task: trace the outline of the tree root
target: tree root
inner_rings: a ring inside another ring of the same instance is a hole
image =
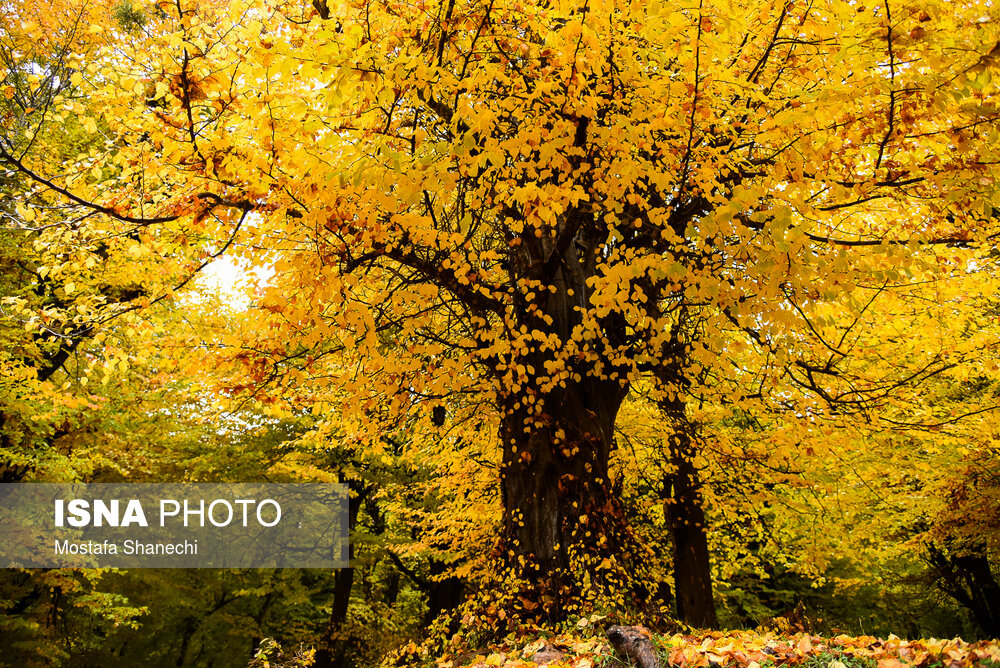
[[[660,668],[661,666],[647,631],[639,627],[632,626],[628,627],[614,625],[608,628],[606,635],[614,649],[621,655],[635,662],[639,668]]]

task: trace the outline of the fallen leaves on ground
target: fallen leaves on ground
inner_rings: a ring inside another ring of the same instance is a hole
[[[1000,668],[1000,643],[987,641],[971,643],[958,639],[928,639],[904,640],[892,635],[884,639],[864,635],[825,637],[801,633],[791,635],[733,631],[693,635],[653,636],[663,668],[757,668],[805,666],[812,668]],[[447,655],[437,662],[438,668],[473,667],[528,668],[543,665],[553,668],[585,668],[623,666],[627,664],[615,660],[615,653],[605,638],[580,639],[565,634],[552,638],[540,639],[517,646],[494,647],[491,651],[458,659]]]

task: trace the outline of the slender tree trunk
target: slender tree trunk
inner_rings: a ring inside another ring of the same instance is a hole
[[[331,614],[327,627],[323,635],[321,645],[315,655],[314,668],[340,668],[344,667],[345,647],[341,632],[346,621],[354,579],[354,567],[350,563],[347,567],[335,570],[334,589]],[[349,533],[354,531],[362,502],[371,490],[362,485],[355,495],[351,495],[349,501]],[[350,540],[348,550],[349,560],[353,562],[354,554],[353,541]]]
[[[694,460],[698,426],[687,417],[686,404],[678,390],[681,376],[675,367],[670,378],[666,378],[667,368],[661,381],[674,392],[659,403],[673,431],[669,439],[669,457],[670,471],[664,475],[665,516],[673,538],[674,555],[674,593],[678,619],[695,627],[708,628],[717,626],[712,584],[710,558],[700,476]]]
[[[198,626],[198,620],[192,616],[188,616],[184,618],[183,629],[181,633],[181,640],[179,644],[178,654],[175,662],[175,666],[184,666],[187,659],[188,650],[191,639]]]
[[[676,449],[671,454],[671,461],[674,471],[667,476],[664,486],[670,495],[666,510],[674,545],[674,584],[677,615],[680,620],[695,627],[705,628],[717,627],[717,621],[714,604],[705,514],[702,502],[698,472],[692,462],[690,450]],[[677,440],[686,440],[685,435]]]
[[[465,596],[465,581],[458,577],[453,576],[437,579],[449,568],[445,562],[431,558],[428,563],[430,578],[424,581],[427,599],[428,610],[424,619],[424,625],[428,626],[443,613],[456,610],[462,602]]]

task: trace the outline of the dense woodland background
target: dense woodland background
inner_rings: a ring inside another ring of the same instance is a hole
[[[570,629],[591,616],[666,630],[694,627],[976,639],[1000,636],[1000,449],[996,416],[999,360],[996,77],[1000,26],[992,3],[708,1],[657,5],[620,2],[284,2],[0,0],[0,481],[338,481],[351,485],[351,567],[343,570],[0,571],[0,664],[14,666],[246,666],[263,637],[316,648],[318,666],[370,666],[392,652],[401,661],[546,629]]]

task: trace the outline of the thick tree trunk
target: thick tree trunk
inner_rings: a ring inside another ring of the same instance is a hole
[[[536,334],[523,344],[513,345],[508,355],[495,360],[502,449],[500,484],[504,516],[499,556],[505,572],[500,586],[507,613],[548,623],[579,615],[591,606],[642,612],[648,623],[656,623],[666,604],[662,596],[668,589],[650,572],[651,556],[635,536],[609,475],[616,419],[634,373],[635,327],[622,310],[598,308],[591,302],[594,280],[604,276],[603,258],[608,251],[608,233],[589,205],[566,209],[554,235],[527,226],[521,236],[507,240],[512,250],[509,272],[514,291],[512,330]],[[588,119],[579,119],[574,145],[582,151],[586,146]],[[658,290],[648,285],[645,293],[653,304]]]
[[[956,601],[970,611],[987,638],[1000,638],[1000,586],[994,577],[986,552],[986,544],[981,544],[965,549],[956,555],[933,546],[929,547],[929,561],[937,572],[938,586]]]
[[[960,569],[965,573],[969,584],[970,596],[972,603],[970,607],[977,622],[987,638],[1000,639],[1000,586],[995,579],[985,552],[985,545],[983,552],[958,559]]]
[[[559,360],[571,373],[562,383],[542,389],[534,379],[544,375],[558,352],[540,346],[505,359],[506,368],[522,366],[528,371],[525,383],[500,389],[502,455],[500,483],[504,513],[501,549],[507,578],[519,580],[504,585],[516,616],[554,621],[566,618],[584,590],[597,597],[614,597],[627,607],[642,605],[642,570],[637,548],[618,497],[612,490],[609,472],[616,416],[629,388],[622,372],[608,360],[599,371],[583,355]],[[536,244],[534,238],[525,240],[522,272],[530,275],[545,263],[530,264],[533,258],[563,254],[552,277],[536,276],[552,289],[535,292],[531,303],[519,304],[521,321],[528,331],[539,331],[558,340],[561,348],[572,343],[586,349],[598,343],[578,340],[582,309],[586,306],[587,278],[595,274],[595,253],[576,250],[592,243],[579,238],[567,248],[554,249],[546,237]],[[624,320],[612,314],[602,325],[603,345],[618,345],[625,330]],[[566,223],[579,214],[570,212]]]
[[[511,408],[502,426],[504,448],[501,472],[501,488],[504,511],[504,557],[516,579],[514,605],[517,616],[540,617],[553,621],[564,618],[579,600],[576,596],[588,587],[598,596],[617,597],[631,607],[641,605],[635,598],[634,586],[612,568],[610,558],[625,568],[635,551],[627,520],[609,482],[609,466],[614,420],[624,392],[595,383],[573,386],[560,393],[547,396],[542,417]]]
[[[588,513],[612,511],[615,503],[609,491],[609,465],[614,419],[621,401],[621,393],[593,383],[590,387],[581,384],[547,397],[542,424],[533,424],[535,418],[522,410],[511,410],[503,424],[504,451],[501,482],[505,527],[521,553],[532,556],[542,570],[569,568],[567,548],[582,529],[585,534],[589,523],[600,521]]]

